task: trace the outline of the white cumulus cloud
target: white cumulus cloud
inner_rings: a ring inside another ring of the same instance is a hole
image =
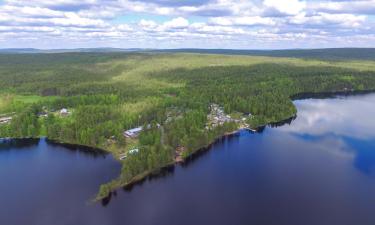
[[[259,48],[339,47],[347,46],[354,47],[373,47],[375,43],[375,0],[359,0],[355,1],[343,0],[188,0],[184,1],[166,0],[47,0],[5,0],[0,3],[0,46],[7,47],[32,47],[49,48],[110,46],[117,47],[168,47]]]
[[[272,9],[276,10],[281,13],[291,15],[295,15],[299,13],[304,10],[306,6],[306,2],[297,0],[264,0],[263,4],[267,7]]]

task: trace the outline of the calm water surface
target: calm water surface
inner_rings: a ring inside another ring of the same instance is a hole
[[[121,224],[138,225],[198,224],[233,225],[240,224],[271,225],[375,225],[375,94],[332,99],[294,101],[298,108],[298,116],[292,123],[279,127],[268,127],[261,133],[252,133],[244,131],[215,143],[210,150],[193,159],[184,166],[178,166],[158,178],[150,179],[127,190],[119,190],[107,202],[90,204],[90,200],[95,194],[100,183],[106,182],[117,176],[121,167],[111,156],[98,153],[91,153],[81,149],[74,149],[48,144],[45,140],[4,143],[0,145],[0,224],[13,225],[23,224],[32,225],[113,225]]]

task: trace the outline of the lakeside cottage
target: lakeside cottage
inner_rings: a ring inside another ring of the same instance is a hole
[[[70,114],[71,113],[67,110],[69,109],[63,108],[60,110],[60,115],[62,116],[66,116]]]
[[[129,150],[129,154],[134,154],[139,152],[139,149],[137,148],[135,149]]]
[[[141,126],[136,128],[135,128],[125,131],[124,131],[123,135],[126,137],[130,138],[134,138],[138,137],[139,134],[143,131],[143,127]],[[149,123],[147,126],[147,129],[150,129],[151,127],[151,126]],[[160,128],[160,124],[156,124],[157,128]]]
[[[135,154],[139,152],[139,149],[137,148],[133,149],[132,149],[127,152],[129,153],[125,153],[121,154],[120,155],[119,159],[121,160],[125,160],[123,159],[127,158],[128,154],[131,154],[129,155]]]
[[[4,124],[9,123],[12,119],[12,117],[1,117],[0,120],[0,124]]]
[[[36,115],[39,115],[37,116],[41,118],[44,117],[48,117],[48,113],[46,112],[40,112]]]
[[[130,138],[134,138],[138,136],[143,129],[143,127],[139,127],[135,128],[128,130],[124,132],[124,136]]]

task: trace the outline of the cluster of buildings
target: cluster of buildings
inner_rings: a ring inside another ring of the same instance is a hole
[[[65,117],[70,115],[72,113],[66,108],[61,108],[63,109],[56,111],[52,110],[49,112],[54,112],[58,115],[62,117]],[[44,118],[48,117],[48,113],[49,111],[45,108],[44,107],[42,111],[38,113],[38,117],[43,118],[44,116]]]
[[[141,126],[139,127],[138,127],[124,131],[123,134],[126,138],[137,138],[144,129],[145,128]],[[125,153],[120,154],[119,157],[120,160],[124,160],[129,155],[136,154],[140,151],[139,150],[138,148],[134,148]],[[146,127],[146,129],[149,129],[153,126],[150,124],[149,123]],[[156,124],[156,127],[159,128],[162,126],[160,124]]]
[[[12,118],[12,116],[7,115],[6,117],[4,113],[1,117],[0,115],[0,124],[6,124],[11,122]],[[71,113],[68,109],[64,108],[62,108],[62,109],[58,111],[59,115],[64,117],[70,115]],[[44,109],[43,111],[38,113],[37,116],[40,118],[44,117],[48,117],[48,114],[46,110]],[[14,114],[13,112],[12,114]]]
[[[38,113],[38,117],[42,118],[43,117],[48,117],[48,112],[55,113],[55,114],[60,116],[63,117],[69,116],[71,113],[67,108],[63,108],[57,111],[53,110],[47,110],[46,106],[45,108],[44,106],[42,111]]]
[[[211,104],[210,107],[210,112],[207,117],[208,121],[208,126],[207,124],[206,129],[209,129],[209,127],[216,127],[220,125],[222,125],[226,122],[235,122],[236,120],[231,118],[231,116],[226,114],[225,113],[223,108],[216,104]]]
[[[223,107],[220,106],[216,104],[211,104],[210,107],[210,112],[207,117],[208,121],[208,123],[206,127],[207,130],[211,128],[216,128],[214,127],[220,126],[227,122],[233,122],[242,124],[246,124],[246,122],[247,118],[252,116],[251,114],[245,115],[244,115],[240,118],[233,118],[229,115],[225,113]]]
[[[167,124],[171,122],[175,119],[178,119],[182,117],[183,113],[179,108],[175,107],[170,107],[167,112],[166,115],[167,119],[166,117],[165,124]]]

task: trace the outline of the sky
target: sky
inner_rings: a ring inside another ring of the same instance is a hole
[[[261,49],[319,48],[348,47],[375,47],[375,0],[356,0],[352,1],[342,0],[0,0],[0,48],[33,48],[48,49],[109,47],[124,48],[206,48]]]

